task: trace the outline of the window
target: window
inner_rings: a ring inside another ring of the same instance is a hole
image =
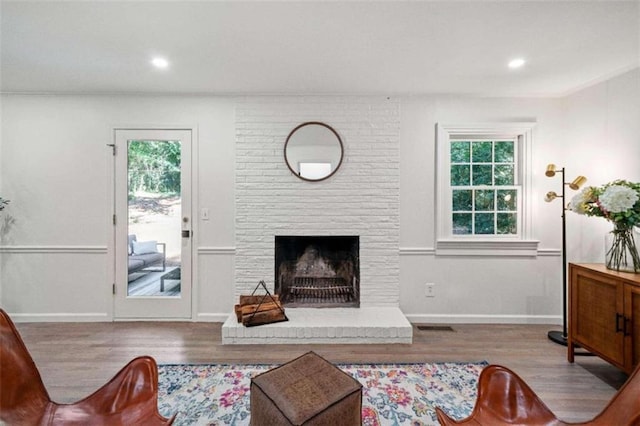
[[[517,164],[515,160],[517,152],[517,140],[498,140],[475,139],[471,140],[450,140],[450,181],[452,201],[452,234],[457,235],[518,235],[518,212],[519,188],[517,177]]]
[[[436,245],[436,254],[458,255],[515,255],[534,256],[537,251],[537,241],[530,240],[529,211],[530,176],[527,172],[529,168],[532,123],[499,123],[478,125],[438,125],[437,149],[438,153],[437,217],[438,239]]]

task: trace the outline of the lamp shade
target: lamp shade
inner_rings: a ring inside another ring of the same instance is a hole
[[[587,178],[583,176],[577,176],[569,185],[569,187],[573,190],[578,190],[587,180]]]
[[[546,193],[544,200],[546,202],[550,202],[559,197],[557,193],[553,191],[550,191]]]
[[[546,170],[545,174],[547,177],[551,177],[555,176],[556,171],[556,167],[555,164],[548,164],[546,168]]]

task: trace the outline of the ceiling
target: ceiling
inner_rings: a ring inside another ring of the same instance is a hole
[[[290,94],[456,94],[490,96],[561,96],[634,68],[640,65],[640,1],[408,1],[202,1],[198,2],[176,1],[1,1],[0,90],[6,92],[71,93]],[[165,70],[154,69],[149,62],[156,55],[166,57],[171,65]],[[505,64],[517,56],[528,60],[524,67],[513,71]]]

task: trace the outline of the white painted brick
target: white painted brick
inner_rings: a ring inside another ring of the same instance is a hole
[[[399,145],[400,110],[398,101],[384,97],[350,96],[285,96],[280,97],[239,97],[236,111],[236,223],[235,294],[250,291],[260,279],[265,279],[273,291],[274,235],[360,235],[361,306],[399,306]],[[341,168],[331,179],[315,183],[303,182],[292,175],[283,160],[284,141],[291,130],[303,121],[323,121],[335,128],[343,140],[346,155]],[[336,335],[340,330],[326,332]]]

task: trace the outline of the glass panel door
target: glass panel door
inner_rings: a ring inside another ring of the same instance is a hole
[[[181,164],[181,140],[128,140],[127,144],[128,168],[128,262],[127,295],[131,297],[152,296],[168,297],[180,295],[181,246],[180,242],[181,220],[181,190],[180,186]]]
[[[116,130],[116,281],[115,318],[187,318],[191,316],[191,298],[190,267],[191,263],[190,212],[190,131],[176,130]]]

